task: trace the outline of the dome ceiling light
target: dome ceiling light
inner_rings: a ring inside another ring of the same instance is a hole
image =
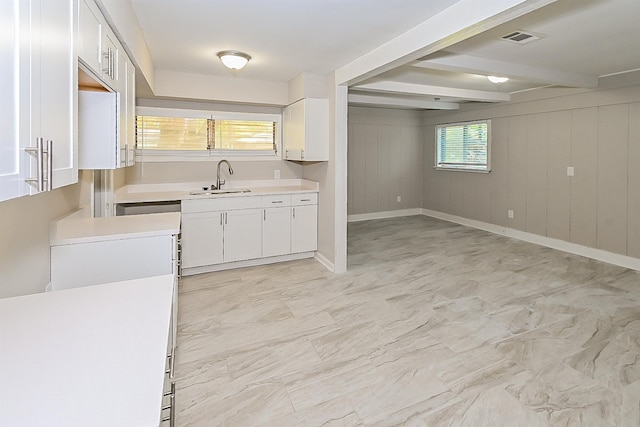
[[[216,54],[227,68],[234,70],[240,70],[248,63],[251,58],[248,54],[239,51],[233,50],[225,50],[219,52]]]
[[[487,76],[487,78],[490,82],[498,84],[501,83],[503,83],[509,80],[509,78],[507,77],[489,76]]]

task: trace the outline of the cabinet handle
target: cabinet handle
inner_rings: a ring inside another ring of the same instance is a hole
[[[163,394],[163,398],[164,397],[168,396],[170,400],[169,405],[161,407],[161,411],[169,410],[169,416],[161,419],[161,422],[169,421],[170,427],[174,427],[175,425],[175,382],[172,381],[170,391]]]
[[[263,220],[266,221],[266,210],[263,210]]]
[[[302,199],[299,201],[304,202],[309,202],[312,200],[310,199]]]
[[[111,66],[110,57],[110,48],[107,48],[107,51],[103,52],[103,57],[106,62],[106,67],[103,66],[103,72],[109,76],[110,76],[110,70]]]
[[[296,211],[295,206],[292,210],[293,214],[293,218],[295,219],[295,215]]]
[[[46,191],[52,191],[53,167],[53,140],[47,140],[47,150],[42,152],[47,154],[47,177],[45,180],[47,183],[46,187]]]
[[[44,143],[43,138],[36,138],[36,147],[29,147],[24,149],[27,153],[36,155],[37,166],[36,169],[36,178],[31,178],[25,179],[25,182],[30,183],[35,183],[37,188],[37,192],[41,192],[45,190],[44,186],[44,182],[43,157],[43,147]]]
[[[223,223],[223,214],[221,211],[220,216],[220,224],[222,227]]]
[[[301,150],[301,159],[304,159],[304,150]]]
[[[275,204],[279,204],[284,202],[281,200],[277,201],[273,201],[270,203]]]
[[[227,216],[227,212],[224,213],[225,219],[225,226],[228,222],[227,221],[228,217]]]

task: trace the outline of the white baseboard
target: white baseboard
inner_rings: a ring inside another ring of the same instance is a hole
[[[182,269],[182,276],[184,277],[199,274],[238,268],[256,266],[301,259],[314,257],[314,252],[303,252],[305,253],[300,253],[278,256],[254,259],[250,260],[233,262],[197,267],[185,268]]]
[[[425,209],[421,209],[422,214],[428,216],[487,231],[493,233],[540,245],[604,262],[631,269],[640,271],[640,259],[610,252],[577,244],[558,239],[548,237],[487,223],[436,211]]]
[[[347,220],[349,222],[354,222],[370,220],[375,219],[383,219],[388,218],[409,216],[422,214],[422,209],[418,208],[412,208],[410,209],[398,210],[370,213],[360,214],[348,215]]]
[[[316,253],[314,257],[314,258],[324,266],[331,272],[335,272],[335,268],[334,263],[329,260],[329,259],[317,252]]]

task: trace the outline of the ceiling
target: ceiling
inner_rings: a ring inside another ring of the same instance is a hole
[[[599,77],[640,69],[640,0],[559,0],[551,4],[420,59],[360,82],[350,88],[350,104],[422,109],[457,109],[461,103],[473,101],[499,102],[508,100],[513,93],[547,86],[596,87]],[[228,76],[230,71],[224,68],[215,55],[220,50],[232,49],[244,51],[253,57],[248,66],[235,74],[235,78],[280,82],[287,82],[301,73],[328,74],[414,27],[456,3],[459,0],[407,0],[392,2],[387,0],[263,1],[259,0],[213,1],[181,0],[131,0],[156,68],[205,75]],[[515,31],[522,31],[538,36],[537,40],[522,45],[500,38]],[[495,84],[488,81],[485,75],[497,75],[511,78],[507,83]]]

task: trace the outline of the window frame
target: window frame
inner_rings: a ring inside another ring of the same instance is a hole
[[[492,140],[491,127],[491,119],[478,119],[480,120],[464,121],[462,122],[446,123],[435,125],[434,162],[434,169],[436,170],[461,172],[482,173],[491,173],[491,144]],[[441,165],[439,161],[439,142],[438,137],[440,129],[448,127],[478,124],[486,124],[487,126],[487,155],[486,166],[481,168],[470,166],[465,167],[464,165],[457,166],[455,165]]]
[[[274,113],[253,113],[184,109],[138,106],[136,110],[136,116],[153,116],[168,117],[217,119],[224,120],[271,121],[276,123],[275,141],[276,145],[276,152],[268,151],[254,151],[218,150],[214,149],[208,150],[147,150],[135,148],[136,162],[162,162],[185,161],[218,161],[224,159],[231,159],[237,161],[276,160],[282,160],[282,115]]]

